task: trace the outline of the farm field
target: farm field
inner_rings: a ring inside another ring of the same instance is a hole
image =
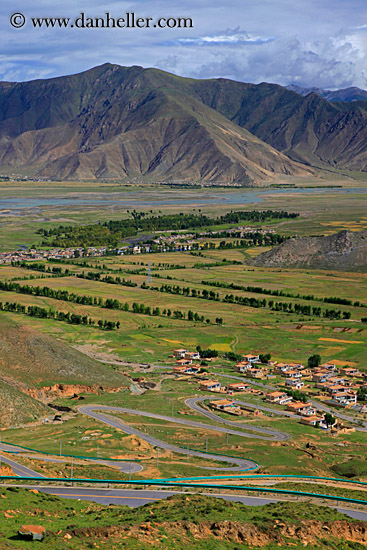
[[[213,460],[162,450],[157,465],[155,447],[136,436],[132,436],[79,413],[78,406],[99,404],[104,406],[123,407],[206,424],[210,427],[204,430],[133,414],[116,414],[117,418],[141,433],[181,447],[249,459],[259,464],[258,473],[341,476],[343,467],[354,477],[365,480],[367,473],[352,461],[366,453],[366,433],[358,430],[335,435],[265,411],[255,412],[257,407],[265,404],[266,383],[285,390],[284,380],[279,375],[260,382],[259,394],[238,394],[238,398],[254,406],[240,420],[221,412],[217,417],[235,422],[235,427],[256,435],[256,428],[270,429],[287,435],[284,440],[270,441],[217,432],[219,421],[203,416],[186,405],[186,399],[201,395],[197,379],[180,379],[172,373],[175,362],[172,350],[180,348],[218,351],[218,357],[204,366],[204,376],[229,384],[223,375],[239,376],[227,354],[270,354],[272,361],[307,364],[308,358],[316,354],[321,356],[321,362],[357,368],[363,376],[367,371],[367,273],[319,270],[258,268],[250,264],[251,259],[271,247],[267,246],[238,246],[238,239],[226,237],[226,247],[219,248],[220,238],[202,238],[200,250],[75,258],[64,261],[39,261],[0,266],[1,321],[45,334],[73,348],[94,361],[93,366],[82,365],[77,374],[63,376],[63,384],[80,384],[66,395],[60,388],[47,400],[61,410],[62,422],[36,422],[2,430],[2,441],[31,447],[57,457],[61,444],[64,455],[140,460],[143,468],[135,477],[143,478],[209,475],[206,467],[211,466],[210,475],[221,474],[224,465]],[[257,203],[237,203],[233,209],[282,209],[300,213],[299,218],[268,221],[254,226],[257,230],[272,231],[279,235],[326,234],[345,228],[356,230],[366,227],[364,182],[353,182],[353,186],[337,191],[322,189],[294,196],[272,190]],[[0,251],[20,244],[19,235],[29,244],[40,242],[39,228],[53,228],[61,224],[80,225],[127,217],[126,208],[114,206],[46,206],[26,210],[22,220],[10,212],[2,217]],[[124,479],[131,474],[109,465],[75,459],[74,474],[87,477]],[[68,476],[71,465],[68,457],[61,464],[24,455],[18,458],[24,466],[51,476]],[[52,376],[52,363],[37,377],[23,366],[16,379],[40,389],[62,381]],[[208,190],[197,190],[204,203],[191,204],[187,211],[199,208],[212,217],[224,212],[221,206],[206,203]],[[319,399],[319,391],[307,381],[305,392],[310,399]],[[157,200],[156,189],[139,190],[147,202]],[[101,186],[97,195],[120,193],[121,187]],[[92,184],[75,188],[79,195],[95,193],[97,189]],[[161,213],[177,213],[183,206],[159,205]],[[43,190],[42,183],[26,191],[34,200]],[[68,184],[60,184],[55,195],[73,193]],[[363,424],[366,415],[349,411],[358,426]],[[8,377],[6,363],[0,363],[0,377]],[[137,189],[122,190],[136,200]],[[195,192],[183,190],[182,194],[192,201]],[[23,184],[14,189],[14,198],[25,188]],[[118,386],[120,390],[110,393],[104,386]],[[172,197],[178,191],[164,190],[165,197]],[[34,308],[35,315],[25,314],[28,307]],[[274,412],[285,408],[274,404]],[[99,385],[90,392],[87,385]],[[146,364],[158,367],[144,370]],[[113,323],[109,329],[103,322]]]
[[[66,277],[39,275],[35,271],[0,265],[0,280],[27,278],[16,282],[21,286],[44,287],[94,299],[117,300],[123,305],[128,304],[129,310],[107,309],[103,306],[74,303],[47,297],[0,291],[0,302],[14,302],[83,315],[96,319],[106,319],[120,322],[120,329],[113,331],[100,331],[96,327],[74,326],[48,319],[39,319],[6,312],[13,321],[26,323],[57,336],[88,353],[111,352],[121,359],[134,362],[165,362],[176,346],[194,349],[199,345],[204,349],[209,347],[221,351],[269,353],[278,361],[305,361],[313,353],[321,354],[323,361],[337,360],[355,362],[361,370],[367,370],[367,326],[360,322],[367,314],[367,308],[358,306],[336,305],[322,302],[326,297],[351,298],[367,306],[367,278],[365,273],[321,272],[294,270],[274,270],[262,268],[250,268],[245,265],[206,265],[207,252],[203,251],[198,264],[190,266],[193,257],[189,253],[163,254],[131,256],[99,260],[89,259],[87,268],[83,267],[83,260],[76,261],[76,265],[65,265],[73,274]],[[350,312],[350,319],[329,320],[325,318],[273,310],[268,307],[254,307],[222,301],[227,294],[249,298],[273,300],[321,307],[322,311],[333,308]],[[128,286],[78,278],[73,275],[97,271],[88,266],[102,266],[99,271],[102,275],[121,276],[138,286]],[[214,291],[220,301],[185,295],[159,292],[160,287],[167,284],[190,289]],[[261,287],[264,292],[278,290],[292,294],[313,295],[313,299],[278,297],[246,291],[229,289],[224,286],[232,283],[246,287]],[[159,307],[159,314],[149,315],[133,312],[133,303],[143,304],[153,310]],[[203,322],[187,321],[190,310],[205,318]],[[146,286],[148,261],[152,265],[152,283]],[[239,251],[228,250],[224,253],[228,262]],[[133,260],[135,269],[141,270],[141,274],[129,274]],[[186,318],[175,318],[174,311],[180,311]],[[215,322],[218,317],[224,321],[219,325]],[[171,310],[170,318],[162,312]],[[167,270],[166,265],[174,262],[172,268]],[[178,263],[186,267],[174,269]]]

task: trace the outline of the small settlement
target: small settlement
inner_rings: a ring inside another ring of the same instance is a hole
[[[357,412],[367,412],[367,402],[357,403],[357,393],[360,388],[367,388],[367,376],[360,372],[357,368],[348,366],[338,366],[333,362],[325,363],[316,368],[308,368],[300,362],[285,362],[269,361],[265,364],[261,363],[260,354],[254,353],[243,354],[241,360],[235,365],[234,370],[243,375],[243,381],[235,380],[225,385],[218,379],[207,365],[203,368],[200,363],[200,353],[181,348],[173,351],[172,357],[177,361],[172,371],[179,377],[193,375],[201,391],[212,392],[221,395],[223,399],[216,399],[210,402],[210,407],[222,411],[238,415],[242,414],[241,407],[231,396],[235,393],[246,393],[261,396],[264,402],[282,408],[286,416],[293,417],[299,417],[302,424],[326,429],[328,427],[324,421],[325,413],[314,405],[313,397],[329,406],[351,409]],[[274,391],[268,391],[264,388],[260,390],[261,385],[254,380],[262,380],[265,387],[270,378]]]

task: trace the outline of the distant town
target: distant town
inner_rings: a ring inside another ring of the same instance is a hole
[[[202,248],[215,248],[214,243],[200,243],[198,239],[208,239],[215,234],[211,231],[195,234],[187,233],[157,236],[143,236],[132,239],[135,243],[127,244],[121,247],[113,248],[107,246],[91,247],[60,247],[48,249],[41,249],[29,247],[21,245],[17,251],[4,252],[0,253],[0,264],[10,264],[15,261],[41,261],[46,260],[50,261],[86,257],[99,257],[107,255],[126,255],[146,253],[157,253],[191,251],[198,251]],[[246,226],[240,226],[235,228],[217,231],[215,235],[222,234],[227,237],[237,238],[241,239],[250,234],[268,235],[276,233],[271,229],[257,228]]]

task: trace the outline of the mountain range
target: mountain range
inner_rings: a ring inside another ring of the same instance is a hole
[[[223,79],[197,80],[180,77],[159,70],[106,64],[75,75],[20,83],[0,82],[0,171],[25,173],[44,179],[114,179],[124,181],[236,183],[242,185],[261,185],[283,175],[306,176],[318,174],[320,169],[366,170],[367,164],[367,101],[329,102],[313,91],[305,96],[275,84],[250,84]]]
[[[315,92],[323,98],[329,101],[334,102],[342,101],[347,102],[360,100],[365,101],[367,100],[367,91],[356,87],[350,87],[338,90],[326,90],[319,88],[315,87],[307,88],[300,87],[297,85],[292,84],[285,87],[288,89],[295,92],[303,96],[306,96],[310,93]]]

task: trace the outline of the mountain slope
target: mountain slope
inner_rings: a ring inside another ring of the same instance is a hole
[[[350,271],[355,270],[367,270],[367,231],[354,232],[348,231],[343,231],[324,237],[307,237],[293,238],[260,255],[253,260],[251,264],[256,266],[271,267],[280,267],[284,266],[293,267]]]
[[[264,83],[257,85],[240,83],[219,79],[213,83],[210,88],[199,81],[194,86],[196,92],[203,101],[281,152],[294,160],[305,164],[322,168],[335,168],[361,171],[367,169],[367,102],[363,101],[330,103],[315,93],[310,93],[306,97],[277,85]]]
[[[305,96],[274,84],[249,84],[223,79],[197,80],[179,77],[159,70],[106,64],[76,75],[22,83],[0,83],[0,168],[23,168],[41,177],[58,179],[113,178],[128,181],[195,181],[260,184],[279,175],[308,175],[318,173],[317,169],[367,170],[367,101],[328,102],[314,91]],[[347,91],[340,91],[340,97],[351,98]]]
[[[134,180],[168,181],[172,179],[246,183],[259,183],[273,178],[275,174],[289,174],[302,175],[311,174],[310,170],[297,164],[206,105],[191,93],[190,81],[155,70],[104,65],[78,75],[48,80],[17,84],[0,83],[1,120],[0,125],[0,167],[28,167],[41,177],[65,179],[70,178],[116,178]]]
[[[37,331],[30,327],[12,322],[4,315],[0,315],[0,377],[4,382],[13,384],[21,389],[31,388],[59,383],[70,384],[96,384],[108,387],[119,387],[124,385],[126,378],[120,375],[107,366],[100,363],[88,357],[58,340]]]
[[[0,380],[0,428],[9,427],[37,420],[38,418],[45,417],[52,415],[52,411],[46,406],[29,396],[18,390],[14,387]]]

